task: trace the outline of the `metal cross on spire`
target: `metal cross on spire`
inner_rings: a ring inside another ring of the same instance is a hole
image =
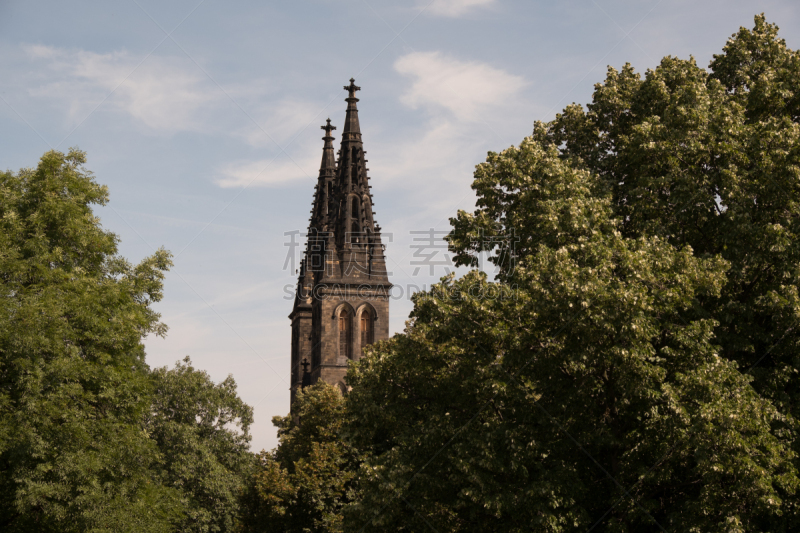
[[[349,91],[349,95],[347,101],[350,101],[350,99],[354,99],[355,101],[359,101],[358,100],[355,96],[355,92],[361,90],[360,86],[356,86],[354,82],[354,78],[350,78],[350,85],[348,86],[344,86],[344,89]]]

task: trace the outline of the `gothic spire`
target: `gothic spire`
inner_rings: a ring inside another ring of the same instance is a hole
[[[325,247],[337,268],[324,275],[339,278],[367,279],[373,281],[388,282],[385,267],[380,231],[373,218],[372,198],[358,115],[356,92],[360,89],[351,77],[349,85],[343,88],[348,91],[346,116],[334,175],[327,185],[329,193],[324,227],[320,226],[327,236]]]
[[[325,131],[323,151],[318,181],[315,191],[309,230],[309,235],[315,231],[324,231],[327,224],[327,219],[331,190],[331,183],[335,176],[336,164],[334,151],[332,131],[337,129],[332,125],[329,117],[324,125],[320,128]]]
[[[348,96],[345,100],[348,104],[346,112],[345,124],[343,130],[342,141],[361,141],[361,135],[358,114],[358,110],[356,104],[359,100],[354,94],[362,88],[354,84],[355,80],[351,77],[349,86],[344,86],[344,89],[348,91]]]
[[[324,261],[324,234],[328,229],[330,204],[331,206],[332,186],[336,172],[336,164],[334,151],[332,131],[337,129],[328,117],[325,124],[320,129],[325,130],[323,152],[317,185],[316,186],[307,236],[307,241],[305,257],[306,269],[310,276],[314,272],[319,270]],[[314,283],[309,276],[308,283]]]
[[[320,173],[327,170],[331,171],[335,170],[335,160],[334,147],[332,142],[335,138],[330,133],[337,128],[331,125],[331,121],[328,117],[326,125],[320,127],[325,131],[325,136],[322,138],[325,142],[323,149],[323,155],[320,169]]]
[[[372,280],[388,281],[386,274],[380,228],[374,221],[369,181],[358,118],[355,93],[360,89],[351,78],[350,85],[345,87],[348,92],[346,118],[338,156],[335,160],[332,131],[336,129],[328,118],[322,129],[325,133],[322,159],[316,188],[307,237],[307,245],[304,263],[298,287],[310,287],[324,279],[350,277],[352,272],[357,272]]]

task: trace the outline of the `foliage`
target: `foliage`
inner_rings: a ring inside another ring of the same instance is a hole
[[[151,438],[155,440],[161,453],[164,475],[161,482],[180,491],[185,515],[174,531],[205,533],[234,531],[239,513],[239,499],[245,480],[251,473],[253,456],[249,451],[249,428],[253,420],[253,410],[237,396],[235,382],[231,376],[216,385],[206,373],[193,368],[187,356],[182,363],[178,363],[174,369],[159,368],[150,373],[154,383],[154,397],[152,409],[145,426]]]
[[[342,440],[341,430],[344,416],[344,401],[338,388],[320,382],[298,392],[293,407],[294,415],[273,418],[273,424],[278,427],[279,445],[273,452],[263,452],[258,456],[259,466],[245,497],[244,530],[253,532],[318,531],[341,531],[342,520],[341,507],[356,497],[354,483],[359,456]]]
[[[603,530],[736,531],[791,531],[800,526],[795,502],[797,485],[798,350],[800,229],[800,114],[800,58],[777,37],[777,28],[758,15],[753,30],[741,29],[713,60],[708,73],[690,60],[668,57],[642,78],[627,64],[621,71],[611,70],[586,109],[572,104],[550,124],[538,123],[523,144],[489,156],[475,171],[476,212],[459,212],[448,240],[459,264],[476,265],[478,252],[491,251],[498,270],[494,284],[478,273],[442,283],[418,297],[406,332],[374,347],[348,374],[347,418],[343,433],[364,458],[359,477],[361,498],[345,507],[345,530],[530,531]]]
[[[239,497],[253,461],[248,448],[252,410],[238,398],[232,377],[215,386],[206,374],[191,368],[188,359],[174,369],[148,369],[142,342],[147,334],[165,335],[166,329],[150,305],[161,299],[164,273],[171,264],[169,253],[161,249],[134,267],[117,254],[117,236],[102,229],[90,206],[107,202],[107,191],[84,169],[85,153],[72,149],[67,155],[54,151],[44,154],[37,168],[0,174],[0,530],[12,532],[222,532],[235,530]]]
[[[149,383],[141,340],[149,333],[162,334],[167,330],[149,304],[161,299],[161,281],[171,259],[163,249],[134,267],[116,255],[116,236],[101,229],[89,205],[106,203],[107,193],[82,166],[86,156],[73,149],[66,155],[53,151],[44,154],[37,168],[0,174],[0,401],[0,526],[5,531],[167,531],[178,513],[177,491],[152,482],[151,469],[159,463],[158,449],[142,428],[141,420],[149,405]]]
[[[752,30],[741,28],[712,60],[708,74],[690,61],[665,58],[660,66],[642,79],[627,65],[621,72],[610,71],[604,86],[599,86],[586,112],[573,105],[549,125],[539,125],[535,134],[545,143],[562,146],[562,157],[600,177],[601,186],[611,191],[615,213],[626,235],[661,235],[675,246],[690,245],[699,255],[724,257],[730,266],[721,295],[698,301],[704,310],[718,322],[714,335],[722,356],[737,363],[740,369],[754,377],[753,387],[777,406],[786,419],[775,425],[776,434],[792,441],[796,456],[800,451],[800,440],[796,436],[800,407],[800,294],[800,123],[800,54],[778,37],[778,28],[759,15]],[[786,498],[785,513],[796,528],[800,517],[794,498]]]
[[[756,389],[795,419],[800,415],[799,354],[800,299],[797,289],[800,278],[800,135],[800,55],[777,37],[778,28],[757,15],[753,30],[741,29],[712,60],[709,74],[693,62],[668,57],[642,79],[628,64],[619,72],[610,70],[604,85],[599,85],[587,111],[572,105],[550,125],[538,124],[534,135],[543,143],[562,147],[561,156],[575,166],[590,171],[600,179],[597,187],[609,191],[621,231],[627,236],[660,235],[675,246],[690,245],[698,256],[720,256],[731,264],[722,294],[700,302],[719,323],[715,333],[724,355],[754,375]]]

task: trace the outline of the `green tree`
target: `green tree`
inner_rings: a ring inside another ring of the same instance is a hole
[[[206,372],[195,370],[187,356],[182,363],[178,363],[174,369],[158,368],[151,373],[154,391],[152,408],[145,424],[148,434],[157,444],[162,456],[163,484],[180,491],[184,510],[184,519],[176,526],[175,531],[198,533],[230,532],[236,530],[239,513],[239,499],[253,466],[253,456],[249,451],[249,428],[253,420],[253,410],[238,397],[234,380],[231,376],[216,385]]]
[[[592,102],[585,111],[579,106],[570,106],[550,124],[538,124],[534,134],[543,144],[560,147],[560,157],[598,177],[595,189],[608,191],[621,232],[628,237],[658,235],[677,247],[690,245],[697,256],[722,257],[730,264],[721,293],[698,299],[698,304],[716,321],[715,340],[723,356],[754,377],[753,387],[779,409],[783,418],[774,423],[775,434],[792,441],[795,455],[800,454],[797,422],[800,418],[800,269],[800,84],[800,53],[787,47],[774,24],[769,24],[763,15],[756,16],[753,29],[741,28],[714,57],[708,73],[691,61],[668,57],[642,78],[627,64],[620,72],[611,69],[605,82],[597,86]],[[785,498],[785,513],[798,528],[800,513],[793,498]]]
[[[642,78],[627,64],[621,71],[611,70],[586,109],[572,104],[550,124],[536,123],[533,136],[478,165],[473,186],[479,196],[475,213],[459,212],[448,240],[459,264],[477,265],[477,253],[489,251],[499,270],[495,284],[476,272],[456,281],[449,279],[418,297],[406,332],[376,346],[348,373],[347,421],[343,433],[365,456],[359,480],[361,498],[344,508],[346,530],[559,531],[598,528],[609,531],[791,531],[800,526],[796,510],[798,386],[798,286],[800,179],[798,55],[777,38],[777,28],[758,15],[753,30],[741,29],[712,61],[710,74],[690,61],[668,57]]]
[[[624,238],[612,217],[611,200],[592,193],[592,173],[571,167],[556,151],[528,138],[519,146],[491,156],[476,172],[476,189],[507,190],[505,214],[521,232],[522,250],[511,263],[496,255],[505,284],[488,283],[484,274],[473,273],[458,281],[449,280],[416,298],[412,320],[405,333],[379,346],[349,372],[348,433],[367,458],[361,482],[363,498],[347,510],[352,529],[379,530],[399,526],[422,531],[430,524],[439,531],[560,531],[589,528],[600,520],[606,530],[749,531],[765,527],[781,505],[780,491],[791,492],[796,484],[788,448],[771,433],[770,424],[781,416],[768,401],[758,396],[733,363],[719,357],[712,338],[715,322],[696,310],[697,299],[721,292],[728,263],[718,258],[696,258],[690,247],[676,248],[660,237]],[[482,214],[460,215],[452,244],[462,261],[474,261],[463,235],[481,230]]]
[[[146,364],[142,341],[147,334],[165,335],[166,328],[150,305],[161,299],[164,273],[171,264],[168,252],[160,250],[134,267],[117,255],[117,236],[102,229],[90,206],[106,204],[108,193],[84,168],[85,154],[74,149],[67,154],[51,151],[43,156],[37,168],[0,174],[0,425],[0,527],[3,531],[112,532],[222,532],[235,530],[241,493],[254,461],[248,449],[252,409],[240,401],[232,377],[214,385],[206,373],[192,368],[188,358],[171,370],[162,368],[151,371]]]
[[[627,64],[620,72],[610,69],[605,83],[597,86],[592,102],[585,111],[579,106],[570,106],[550,124],[538,124],[534,135],[544,143],[562,147],[561,156],[577,167],[587,169],[599,178],[597,187],[610,191],[616,216],[625,236],[659,235],[676,246],[690,245],[697,255],[719,255],[731,264],[722,294],[701,303],[720,322],[715,332],[725,357],[738,362],[743,369],[751,368],[756,388],[794,419],[800,415],[800,401],[797,374],[800,369],[798,273],[800,254],[800,55],[778,37],[778,28],[759,15],[752,30],[741,28],[710,64],[710,74],[693,62],[669,57],[642,78]]]
[[[158,448],[144,430],[141,420],[150,407],[150,384],[141,340],[148,334],[164,335],[166,329],[150,306],[161,298],[164,272],[170,265],[170,255],[162,249],[134,267],[117,255],[117,236],[102,229],[90,206],[107,202],[107,192],[83,167],[86,155],[73,149],[67,155],[54,151],[44,154],[36,168],[0,173],[0,529],[7,531],[73,531],[156,532],[169,530],[181,511],[177,491],[158,483],[152,475],[161,460]]]
[[[259,456],[259,466],[245,495],[244,530],[250,532],[278,532],[293,531],[318,532],[341,531],[342,523],[341,508],[356,497],[356,473],[359,462],[358,454],[344,441],[341,431],[344,415],[344,401],[338,388],[320,382],[299,392],[293,405],[294,415],[273,418],[274,425],[278,428],[279,444],[273,452],[262,452]]]

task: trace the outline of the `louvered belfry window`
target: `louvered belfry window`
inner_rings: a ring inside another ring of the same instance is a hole
[[[342,309],[339,314],[339,351],[340,355],[351,359],[351,348],[350,315],[346,309]]]
[[[372,317],[370,313],[365,310],[361,315],[361,325],[360,329],[361,333],[361,344],[362,348],[370,344],[372,344],[374,339],[373,334],[373,322]]]

